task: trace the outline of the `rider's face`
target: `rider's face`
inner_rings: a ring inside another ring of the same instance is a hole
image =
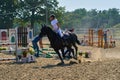
[[[54,20],[53,19],[53,17],[50,17],[50,21]]]

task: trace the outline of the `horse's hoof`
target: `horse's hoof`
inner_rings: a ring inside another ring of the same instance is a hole
[[[64,62],[59,63],[57,64],[58,66],[63,65],[64,65]]]

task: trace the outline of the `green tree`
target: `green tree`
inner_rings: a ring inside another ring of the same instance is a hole
[[[64,28],[69,28],[80,27],[82,18],[86,16],[87,15],[87,11],[84,7],[83,9],[76,9],[75,11],[71,12],[66,12],[64,15],[64,19],[63,17],[64,21],[64,24],[62,26],[66,27]]]
[[[120,14],[119,9],[113,8],[114,9],[109,9],[108,12],[108,18],[109,18],[108,22],[109,26],[114,26],[116,24],[120,23],[120,16],[119,12]]]
[[[12,28],[13,24],[13,21],[16,14],[17,2],[16,0],[0,0],[0,29],[5,29]]]
[[[62,18],[61,17],[64,12],[64,8],[62,7],[58,7],[58,1],[56,0],[20,0],[19,2],[18,15],[18,19],[19,17],[21,21],[24,22],[30,22],[31,24],[32,29],[34,27],[34,23],[36,22],[41,23],[46,23],[46,10],[47,12],[47,19],[48,21],[48,16],[51,14],[56,14],[57,18],[60,19],[61,24],[62,22]]]
[[[67,12],[64,14],[64,18],[63,18],[65,23],[61,26],[68,27],[72,28],[70,27],[80,28],[108,28],[120,23],[120,13],[119,9],[113,8],[112,9],[106,10],[102,10],[92,9],[88,11],[85,9],[77,9],[71,12]]]

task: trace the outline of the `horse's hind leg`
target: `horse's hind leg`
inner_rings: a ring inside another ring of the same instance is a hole
[[[74,49],[71,48],[71,46],[67,47],[67,51],[70,52],[68,53],[69,58],[72,58],[72,55],[74,56]],[[71,54],[73,54],[71,55]]]
[[[66,52],[66,50],[64,53],[64,49],[65,48],[61,49],[62,53],[62,57],[65,58]]]
[[[76,60],[77,58],[77,54],[78,48],[75,43],[74,45],[73,43],[73,45],[75,49],[76,53],[74,57],[75,57]]]
[[[74,58],[74,49],[71,48],[71,52]]]

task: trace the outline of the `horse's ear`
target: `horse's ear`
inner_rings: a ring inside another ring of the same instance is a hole
[[[44,24],[44,27],[46,27],[46,24]]]

